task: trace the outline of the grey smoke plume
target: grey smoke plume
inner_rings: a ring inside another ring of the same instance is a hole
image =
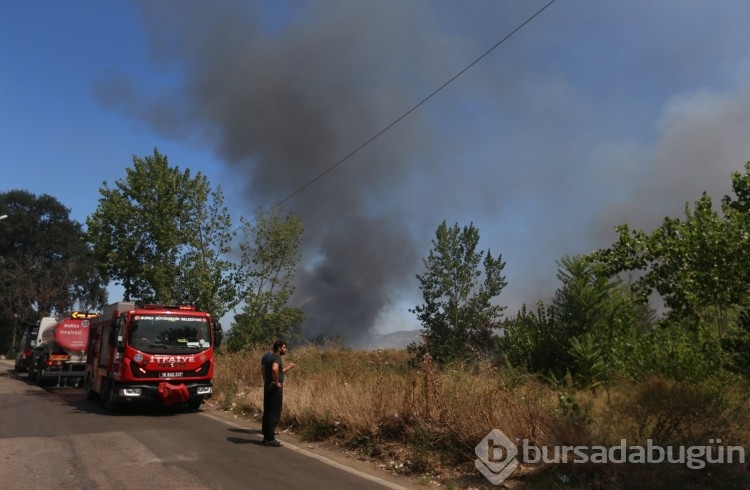
[[[306,310],[310,333],[340,334],[351,340],[368,332],[383,309],[406,296],[419,296],[415,279],[439,221],[475,223],[483,236],[479,247],[503,254],[509,284],[499,302],[513,308],[551,297],[556,287],[555,261],[565,254],[587,253],[614,240],[613,227],[622,223],[649,230],[667,216],[680,216],[685,202],[697,200],[704,189],[718,200],[728,190],[729,174],[750,159],[750,65],[745,47],[750,41],[745,24],[750,9],[746,1],[726,1],[719,9],[710,3],[636,1],[600,4],[559,2],[460,79],[376,141],[285,204],[287,209],[302,215],[306,229],[305,266],[299,277],[296,301]],[[121,107],[162,134],[212,148],[244,187],[247,216],[300,188],[393,121],[543,5],[546,1],[331,1],[142,2],[142,15],[155,65],[164,69],[163,87],[129,81],[139,75],[114,74],[97,87],[100,101]]]
[[[178,137],[197,136],[215,147],[220,157],[234,168],[234,174],[245,182],[248,211],[274,203],[312,180],[398,117],[436,85],[424,77],[434,77],[445,63],[457,67],[449,44],[426,32],[437,29],[431,12],[423,2],[386,3],[334,2],[294,5],[300,12],[265,12],[283,4],[246,2],[212,3],[209,10],[204,2],[179,2],[180,10],[167,16],[161,3],[145,2],[142,8],[157,63],[179,61],[184,69],[185,89],[166,98],[140,115],[161,132]],[[420,254],[404,219],[410,212],[394,199],[400,192],[400,182],[415,177],[414,158],[430,159],[430,124],[416,114],[285,204],[284,208],[302,215],[305,228],[304,268],[299,272],[295,300],[307,314],[306,330],[311,333],[340,334],[350,341],[367,332],[407,278],[413,278]],[[128,90],[120,87],[118,97]]]

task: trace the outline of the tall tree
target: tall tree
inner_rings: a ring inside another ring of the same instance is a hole
[[[236,316],[232,325],[228,342],[230,349],[237,350],[257,342],[269,342],[275,336],[283,337],[287,341],[291,343],[302,340],[302,323],[305,315],[298,309],[289,307],[288,303],[294,290],[294,274],[301,258],[300,251],[303,229],[301,219],[295,215],[286,214],[278,208],[265,213],[257,212],[254,227],[248,222],[243,225],[244,238],[241,244],[244,285],[244,306],[242,312]]]
[[[624,225],[617,228],[618,240],[609,248],[596,251],[590,257],[609,275],[628,273],[635,274],[634,289],[645,303],[654,290],[667,306],[666,319],[661,323],[671,331],[669,336],[649,344],[641,342],[641,347],[672,344],[669,350],[649,352],[651,364],[659,356],[667,359],[661,366],[682,366],[669,374],[674,377],[695,377],[697,361],[713,361],[713,365],[704,362],[699,371],[712,370],[723,361],[733,365],[744,344],[744,332],[736,317],[750,302],[750,169],[750,163],[746,163],[744,173],[736,172],[732,173],[732,188],[734,196],[723,197],[720,212],[713,209],[711,198],[704,192],[692,207],[686,205],[683,219],[666,217],[659,227],[650,234]]]
[[[228,311],[240,302],[239,296],[241,275],[237,264],[228,258],[232,250],[231,246],[236,234],[231,228],[231,219],[224,204],[221,188],[219,187],[210,193],[210,197],[204,204],[197,200],[190,202],[194,209],[189,213],[193,219],[185,224],[188,237],[193,239],[192,245],[184,247],[184,253],[178,258],[178,268],[180,275],[181,298],[193,298],[200,308],[213,314],[216,318],[220,318]]]
[[[644,301],[655,290],[669,309],[668,316],[678,320],[686,320],[696,326],[703,324],[711,325],[720,339],[728,323],[727,312],[747,303],[750,296],[748,285],[750,278],[750,234],[742,213],[724,204],[722,215],[713,210],[711,198],[705,192],[691,210],[686,204],[684,220],[666,217],[661,226],[649,234],[639,230],[630,230],[626,224],[617,228],[618,240],[612,247],[595,252],[591,257],[605,266],[609,275],[635,272],[640,276],[632,285]]]
[[[223,204],[221,189],[212,190],[207,178],[199,172],[192,178],[190,171],[169,166],[168,158],[155,149],[153,154],[142,158],[133,156],[133,168],[126,168],[126,179],[117,180],[111,189],[105,181],[100,191],[101,196],[97,209],[87,220],[89,236],[96,255],[110,277],[122,284],[126,301],[149,302],[172,304],[192,302],[219,318],[237,303],[236,272],[232,263],[226,258],[230,250],[229,245],[234,236],[229,215]]]
[[[731,174],[732,188],[735,197],[726,196],[722,199],[722,203],[726,206],[742,213],[747,217],[750,217],[750,162],[746,162],[744,166],[744,173],[736,171]]]
[[[728,227],[729,239],[732,243],[732,267],[740,266],[737,272],[736,281],[743,283],[747,286],[745,290],[747,294],[740,302],[743,307],[750,306],[750,161],[744,165],[744,174],[738,171],[731,174],[733,196],[724,196],[722,200],[722,209],[726,220],[732,224]]]
[[[472,224],[461,228],[457,223],[450,228],[444,220],[437,228],[433,246],[424,262],[426,273],[417,276],[425,302],[409,311],[416,314],[422,326],[422,342],[410,344],[409,349],[420,357],[428,353],[441,364],[486,353],[492,350],[493,330],[497,328],[504,308],[492,302],[507,284],[502,272],[505,265],[500,256],[494,257],[489,249],[485,252],[476,250],[479,239],[479,230]]]
[[[66,313],[73,309],[97,309],[106,299],[106,280],[98,274],[94,257],[85,240],[81,224],[69,218],[70,211],[55,198],[46,194],[38,196],[24,190],[13,190],[0,194],[0,214],[7,214],[8,218],[1,221],[0,246],[0,312],[6,348],[11,346],[19,335],[18,328],[29,323],[35,323],[40,317],[53,313]]]
[[[562,374],[568,369],[578,376],[581,384],[590,385],[604,380],[623,363],[621,344],[623,338],[636,331],[639,310],[637,302],[624,289],[619,279],[597,274],[595,266],[583,256],[570,257],[565,255],[558,263],[558,278],[563,285],[556,292],[552,305],[555,328],[555,343],[560,351],[554,357],[557,374]]]
[[[597,274],[595,265],[584,256],[563,256],[558,262],[557,278],[562,282],[549,307],[540,302],[536,315],[523,308],[517,317],[509,321],[502,340],[500,352],[515,365],[523,365],[531,371],[543,372],[560,378],[569,372],[577,376],[582,384],[589,385],[606,380],[610,373],[619,368],[625,356],[623,342],[626,337],[637,331],[642,309],[618,280]]]

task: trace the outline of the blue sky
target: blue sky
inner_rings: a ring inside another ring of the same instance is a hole
[[[499,300],[513,315],[522,304],[550,298],[557,286],[555,261],[562,256],[589,252],[614,241],[613,226],[622,223],[649,230],[707,191],[717,199],[729,192],[729,175],[750,160],[750,32],[746,27],[750,5],[742,1],[604,1],[560,0],[401,122],[284,205],[302,216],[306,226],[305,264],[299,275],[297,302],[308,310],[312,330],[354,336],[367,332],[419,328],[408,309],[420,301],[417,279],[438,223],[476,224],[481,234],[480,247],[504,256],[508,285]],[[214,185],[221,185],[233,215],[251,217],[255,210],[286,197],[390,124],[548,2],[544,1],[321,1],[41,2],[4,2],[0,9],[0,124],[1,192],[16,188],[56,196],[81,223],[97,206],[100,184],[122,178],[134,155],[145,156],[157,148],[175,165],[204,173]]]

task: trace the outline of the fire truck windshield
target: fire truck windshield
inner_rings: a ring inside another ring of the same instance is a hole
[[[166,351],[202,350],[210,347],[210,323],[205,317],[154,315],[135,315],[131,321],[128,334],[128,343],[133,347],[143,351],[156,353]]]

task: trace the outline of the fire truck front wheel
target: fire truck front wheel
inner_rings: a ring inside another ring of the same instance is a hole
[[[117,394],[117,384],[113,379],[108,380],[106,388],[103,391],[103,400],[105,408],[112,413],[114,413],[118,410],[119,406],[119,400]]]

